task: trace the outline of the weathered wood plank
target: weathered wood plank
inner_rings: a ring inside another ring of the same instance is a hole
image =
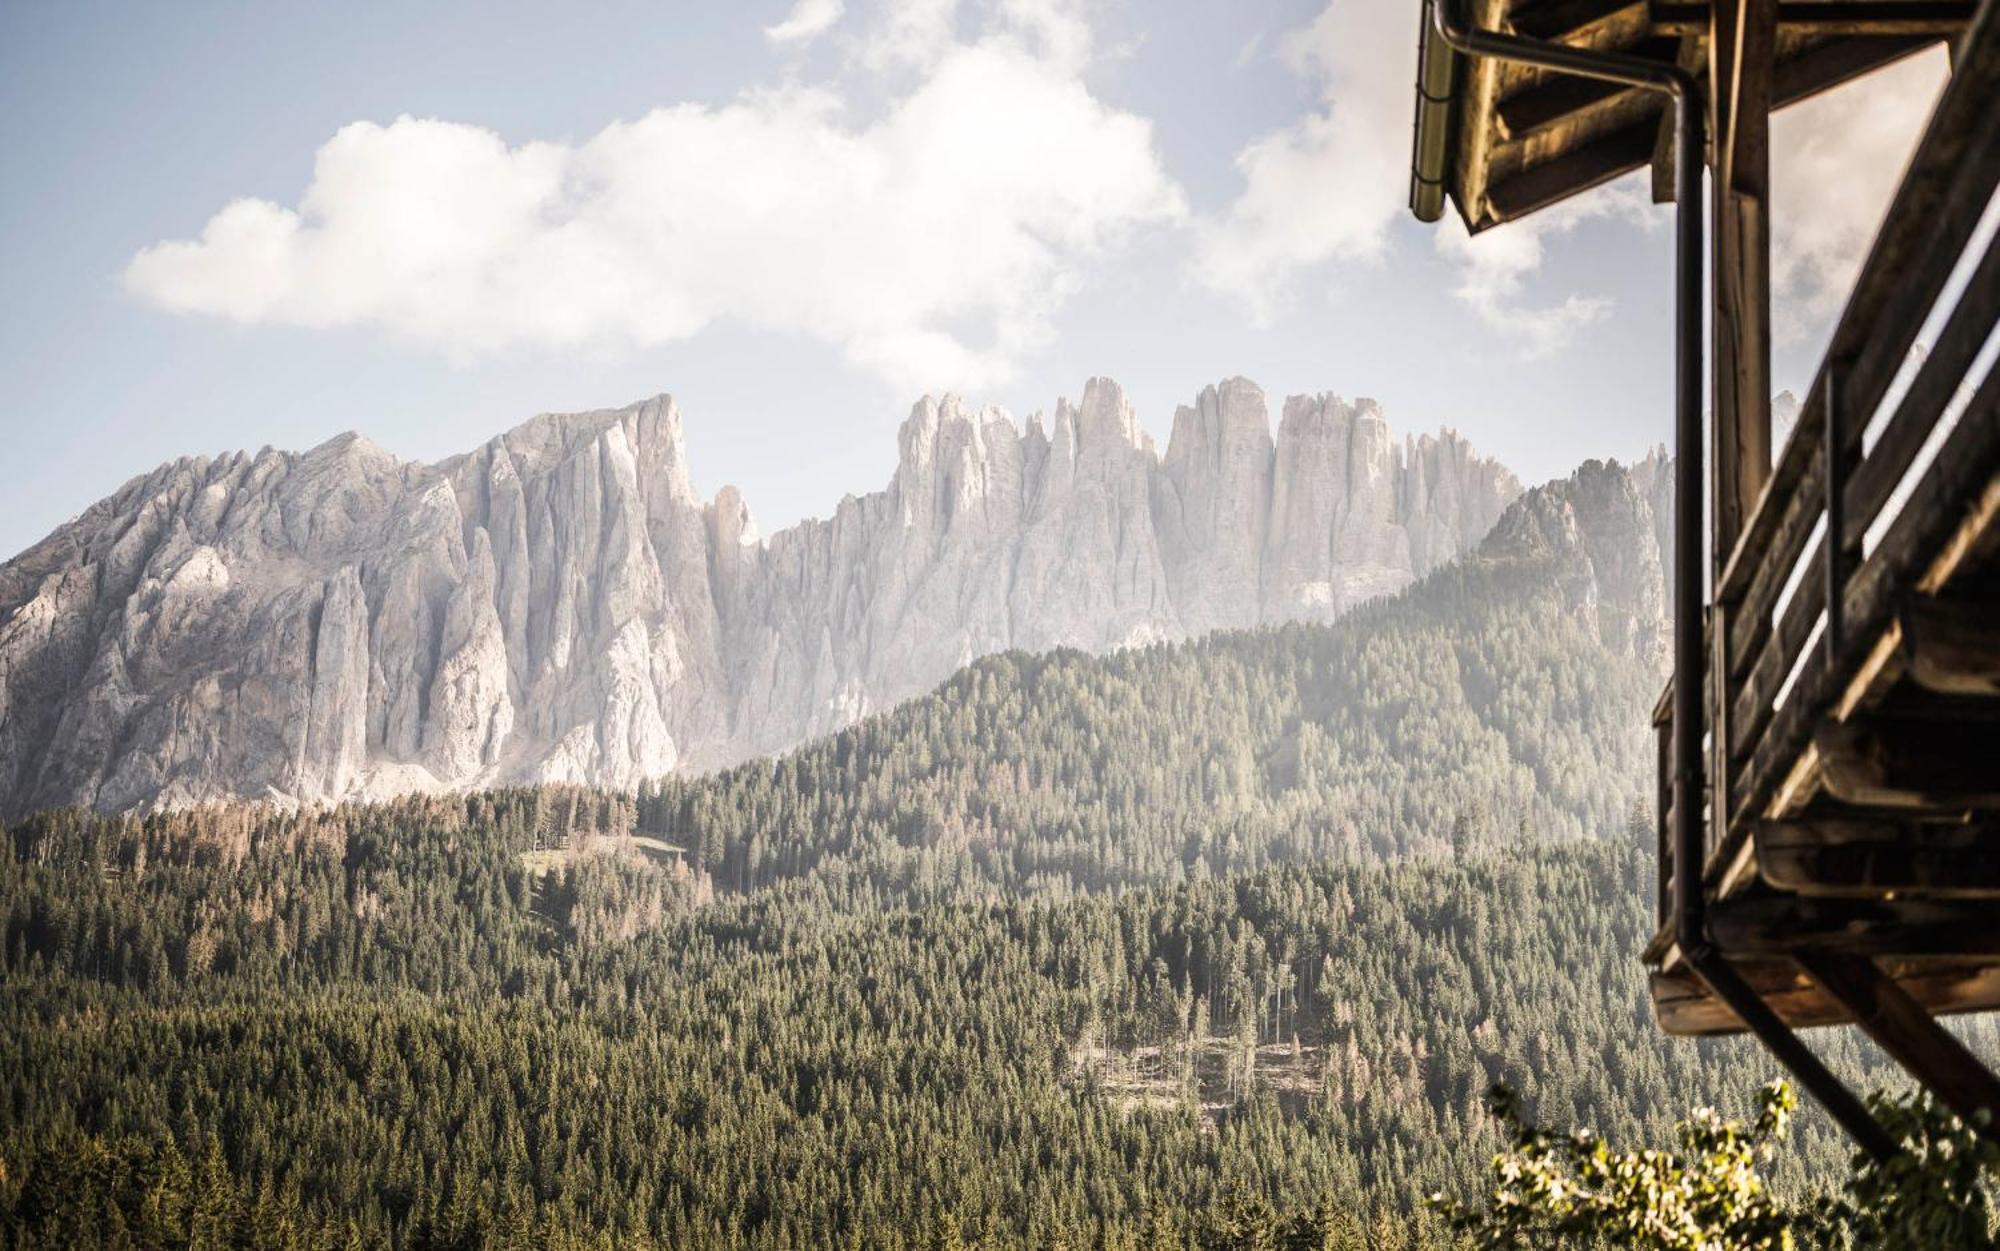
[[[2000,95],[2000,20],[1987,5],[1968,37],[1983,49],[1968,55],[1946,88],[1869,252],[1828,348],[1827,360],[1853,362],[1842,374],[1843,406],[1852,413],[1871,414],[1906,358],[1911,343],[1976,226],[2000,178],[2000,128],[1991,124],[1991,101]],[[1849,443],[1858,448],[1862,434],[1859,421],[1845,426]]]
[[[1531,38],[1546,40],[1568,40],[1590,27],[1609,20],[1628,10],[1640,8],[1645,0],[1542,0],[1542,2],[1521,5],[1508,15],[1509,24],[1515,32]]]
[[[1811,636],[1816,620],[1824,609],[1825,573],[1822,542],[1816,542],[1808,552],[1805,570],[1773,629],[1770,625],[1747,673],[1741,677],[1730,714],[1737,736],[1731,748],[1738,759],[1753,751],[1764,728],[1774,713],[1774,702]]]
[[[1816,390],[1805,398],[1790,436],[1774,462],[1771,475],[1713,592],[1717,600],[1749,603],[1752,580],[1778,578],[1769,595],[1773,598],[1791,564],[1780,559],[1780,526],[1786,529],[1783,548],[1801,545],[1817,519],[1822,503],[1819,499],[1798,500],[1808,476],[1819,473],[1822,459],[1815,454],[1824,431],[1824,417],[1820,409],[1824,392]],[[1772,565],[1782,563],[1786,567],[1781,574],[1772,570]],[[1811,488],[1815,493],[1823,489],[1823,481]]]
[[[1519,142],[1557,129],[1574,126],[1606,108],[1635,100],[1646,94],[1635,88],[1603,80],[1558,74],[1502,100],[1496,108],[1502,142]],[[1677,43],[1672,40],[1649,40],[1625,50],[1634,55],[1663,58],[1670,56]]]
[[[1760,557],[1751,562],[1755,568],[1739,595],[1719,593],[1717,601],[1733,605],[1729,645],[1734,680],[1750,667],[1773,624],[1773,612],[1777,598],[1805,551],[1806,544],[1819,520],[1824,502],[1824,458],[1814,458],[1788,497]],[[1725,571],[1723,583],[1730,578]]]
[[[1502,141],[1517,142],[1575,122],[1604,104],[1629,98],[1637,89],[1606,81],[1576,77],[1562,77],[1499,102],[1497,113]]]
[[[1486,195],[1490,161],[1494,145],[1493,107],[1498,95],[1504,67],[1496,57],[1468,58],[1461,73],[1457,99],[1458,119],[1455,128],[1455,197],[1468,230],[1475,232],[1495,224]],[[1505,0],[1471,0],[1473,22],[1482,29],[1496,29],[1508,6]]]
[[[1817,580],[1821,589],[1826,585],[1826,566],[1816,543],[1810,557],[1805,548],[1819,519],[1826,468],[1820,457],[1794,492],[1768,548],[1768,558],[1761,563],[1739,602],[1719,601],[1730,605],[1730,678],[1737,679],[1754,664],[1772,628],[1778,596],[1804,557],[1807,569],[1793,598],[1803,593],[1806,580]]]
[[[1980,901],[1917,899],[1837,899],[1747,895],[1713,902],[1708,911],[1710,935],[1718,949],[1736,957],[1788,957],[1804,950],[1870,956],[2000,957],[2000,926],[1994,926],[1992,906]]]
[[[1899,985],[1930,1012],[1937,1015],[1989,1010],[2000,1006],[2000,966],[1978,961],[1884,961]],[[1852,1013],[1789,961],[1733,961],[1761,996],[1789,1026],[1800,1028],[1848,1023]],[[1656,1018],[1665,1032],[1675,1036],[1716,1036],[1743,1032],[1743,1025],[1690,971],[1652,974],[1651,988]]]
[[[1839,656],[1809,662],[1782,709],[1777,710],[1752,750],[1750,766],[1744,771],[1735,807],[1740,813],[1761,807],[1793,768],[1820,723],[1846,694],[1858,667],[1892,621],[1894,611],[1912,590],[1932,594],[1948,591],[1951,573],[1964,567],[1963,555],[1978,550],[2000,521],[2000,369],[1989,374],[1961,421],[1954,427],[1907,507],[1896,518],[1850,582],[1845,606],[1850,638]]]
[[[1854,472],[1846,489],[1845,539],[1855,549],[1934,430],[1941,415],[1958,391],[2000,316],[2000,243],[1990,245],[1975,267],[1945,325],[1872,448]]]
[[[1933,721],[1900,722],[1884,718],[1820,726],[1812,738],[1820,763],[1822,785],[1832,798],[1851,805],[1946,813],[1971,809],[2000,810],[2000,744],[1983,735],[1966,734],[1961,726]]]
[[[1941,694],[1974,697],[2000,697],[2000,603],[1960,602],[1919,596],[1904,606],[1900,616],[1905,671],[1909,679],[1924,689]]]
[[[1911,893],[1946,898],[2000,898],[2000,823],[1991,820],[1958,824],[1913,824],[1874,819],[1805,819],[1756,823],[1755,846],[1760,878],[1774,888],[1812,897],[1862,898]]]
[[[1709,182],[1714,230],[1711,320],[1712,411],[1711,424],[1711,526],[1714,572],[1718,579],[1770,472],[1770,399],[1768,163],[1768,117],[1771,109],[1776,0],[1718,0],[1710,6],[1708,105],[1714,175]]]
[[[1976,13],[1977,5],[1967,0],[1891,0],[1887,2],[1857,0],[1835,3],[1790,1],[1776,5],[1776,23],[1785,28],[1818,34],[1886,36],[1907,35],[1951,36],[1963,30]],[[1710,4],[1654,0],[1648,12],[1653,29],[1670,34],[1702,34],[1709,28]]]
[[[1490,186],[1486,195],[1498,221],[1511,221],[1640,167],[1651,149],[1654,122],[1649,120],[1621,129],[1593,143],[1524,170]],[[1653,113],[1662,111],[1655,105]]]
[[[1736,550],[1717,585],[1717,598],[1732,599],[1740,595],[1745,582],[1761,568],[1775,530],[1797,484],[1818,461],[1825,420],[1818,407],[1824,390],[1817,379],[1807,393],[1799,419],[1773,467],[1772,476],[1751,515]],[[1835,39],[1778,64],[1772,92],[1780,107],[1932,46],[1934,39],[1912,37],[1904,39]],[[1922,144],[1899,189],[1876,249],[1887,253],[1908,251],[1908,240],[1884,250],[1883,241],[1891,232],[1903,237],[1922,230],[1923,215],[1937,210],[1962,142],[1954,141],[1945,152],[1934,151]],[[1868,338],[1869,327],[1892,292],[1893,275],[1873,276],[1872,259],[1851,297],[1832,344],[1841,353],[1851,353]],[[1979,84],[1963,90],[1955,80],[1937,117],[1953,126],[1982,125],[1977,118]]]
[[[1831,37],[1779,62],[1774,78],[1774,97],[1778,107],[1788,107],[1938,44],[1940,36],[1922,34],[1878,37]]]

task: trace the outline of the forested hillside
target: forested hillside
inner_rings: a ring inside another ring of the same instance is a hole
[[[1562,488],[1530,493],[1474,559],[1328,626],[1292,626],[1113,654],[1006,654],[977,663],[931,695],[782,758],[624,792],[549,787],[302,811],[233,807],[123,818],[52,812],[13,826],[0,866],[4,953],[0,1208],[11,1244],[775,1247],[1270,1246],[1279,1209],[1292,1247],[1444,1247],[1418,1196],[1471,1185],[1496,1144],[1479,1099],[1496,1078],[1520,1086],[1545,1118],[1635,1137],[1660,1131],[1691,1103],[1748,1098],[1771,1065],[1747,1046],[1669,1043],[1652,1026],[1636,955],[1652,927],[1647,708],[1657,688],[1658,557],[1641,486],[1616,467],[1592,466]],[[1845,1155],[1829,1127],[1810,1120],[1791,1182]],[[1830,1051],[1849,1070],[1873,1064],[1849,1039]]]
[[[723,888],[740,891],[807,876],[828,903],[918,903],[964,892],[1051,894],[1181,880],[1287,862],[1379,860],[1534,839],[1561,841],[1624,829],[1653,784],[1648,713],[1661,681],[1655,665],[1663,602],[1648,476],[1595,463],[1519,502],[1476,558],[1442,569],[1405,594],[1359,608],[1331,626],[1292,625],[1099,656],[1008,653],[977,662],[931,695],[778,759],[641,791],[640,825],[680,844]]]
[[[919,911],[845,914],[787,892],[696,906],[691,875],[616,839],[562,864],[539,858],[537,830],[565,820],[619,820],[615,803],[527,792],[255,821],[238,811],[115,825],[53,817],[16,828],[0,882],[5,934],[0,1202],[15,1246],[112,1245],[114,1230],[211,1229],[247,1245],[955,1246],[1225,1246],[1269,1204],[1322,1217],[1332,1247],[1433,1247],[1412,1202],[1429,1188],[1467,1185],[1495,1144],[1477,1108],[1487,1082],[1505,1077],[1556,1120],[1627,1134],[1656,1130],[1692,1101],[1751,1093],[1770,1063],[1748,1046],[1668,1043],[1650,1025],[1635,953],[1650,925],[1647,857],[1627,845],[1523,846],[1398,867],[1289,867],[1087,899],[942,904]],[[1845,1146],[1820,1124],[1808,1125],[1801,1158],[1828,1168]],[[1833,1052],[1847,1068],[1865,1061],[1844,1042]]]

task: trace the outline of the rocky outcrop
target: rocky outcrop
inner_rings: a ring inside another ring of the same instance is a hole
[[[579,781],[616,785],[782,749],[924,690],[976,656],[1012,647],[1105,650],[1279,620],[1328,617],[1402,587],[1479,542],[1520,490],[1512,476],[1450,432],[1397,442],[1373,401],[1292,397],[1273,436],[1263,392],[1240,378],[1209,388],[1177,414],[1164,456],[1151,445],[1117,384],[1097,378],[1047,422],[925,398],[900,429],[898,468],[885,491],[844,500],[834,514],[763,538],[734,488],[706,502],[691,488],[676,407],[665,395],[622,410],[539,417],[465,455],[431,466],[402,462],[352,435],[307,452],[182,459],[138,479],[0,569],[0,816],[67,802],[114,809],[245,795],[309,801],[510,782]]]
[[[1643,661],[1664,677],[1671,665],[1672,478],[1670,461],[1659,449],[1633,466],[1588,460],[1572,475],[1527,492],[1509,509],[1478,550],[1481,559],[1553,561],[1567,603],[1590,621],[1607,648]]]

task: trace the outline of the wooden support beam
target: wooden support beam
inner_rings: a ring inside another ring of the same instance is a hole
[[[1628,10],[1641,7],[1646,0],[1542,0],[1542,2],[1524,5],[1508,14],[1508,21],[1515,32],[1526,37],[1543,40],[1567,40],[1591,26],[1608,20]]]
[[[1873,36],[1929,35],[1951,37],[1964,29],[1978,8],[1968,0],[1850,0],[1843,2],[1787,2],[1777,4],[1776,23],[1789,33]],[[1707,34],[1712,10],[1710,4],[1654,0],[1649,9],[1650,25],[1657,32],[1676,35]]]
[[[1484,209],[1467,224],[1475,232],[1518,218],[1652,163],[1654,202],[1665,203],[1674,200],[1671,112],[1655,104],[1645,118],[1491,184],[1476,181],[1484,175],[1492,146],[1507,139],[1506,123],[1496,115],[1506,106],[1495,105],[1476,142],[1488,145],[1484,153],[1459,153],[1456,167],[1475,180],[1460,192],[1461,202],[1481,203]],[[1773,108],[1781,108],[1935,44],[1936,36],[1901,36],[1890,38],[1834,38],[1776,66],[1772,83]],[[1699,36],[1682,37],[1675,60],[1690,73],[1706,76],[1707,40]],[[1614,91],[1598,98],[1588,111],[1623,106],[1628,93]],[[1468,104],[1468,118],[1479,112]]]
[[[1868,959],[1824,953],[1803,953],[1796,958],[1811,977],[1848,1008],[1861,1028],[1939,1099],[1988,1139],[2000,1138],[2000,1080],[1919,1004]]]
[[[1648,120],[1620,130],[1595,143],[1529,169],[1490,186],[1486,197],[1496,223],[1512,220],[1614,178],[1642,165],[1651,147],[1655,122]]]
[[[1468,231],[1476,233],[1505,219],[1496,217],[1486,196],[1495,137],[1493,111],[1502,79],[1502,63],[1495,57],[1476,57],[1463,60],[1457,88],[1458,112],[1452,153],[1448,161],[1447,182],[1456,182],[1455,198]],[[1498,29],[1508,8],[1508,0],[1468,0],[1472,24],[1481,29]]]
[[[1602,80],[1565,76],[1552,79],[1543,85],[1520,93],[1499,103],[1497,111],[1503,141],[1517,142],[1574,122],[1600,107],[1632,95],[1637,89]]]
[[[1771,473],[1769,296],[1770,278],[1768,119],[1772,107],[1777,0],[1718,0],[1709,7],[1709,128],[1714,175],[1710,181],[1711,219],[1714,223],[1712,347],[1712,551],[1717,581]]]
[[[1759,876],[1773,888],[1817,898],[1878,898],[1908,894],[1947,899],[2000,898],[2000,821],[1988,819],[1958,823],[1918,823],[1871,819],[1806,818],[1756,824],[1754,840]]]
[[[1815,899],[1792,896],[1740,896],[1712,902],[1707,917],[1712,942],[1732,959],[1793,956],[1806,950],[1872,957],[2000,957],[2000,927],[1994,926],[1992,905],[1983,902],[1916,899],[1876,900]]]
[[[2000,810],[2000,756],[1990,735],[1966,733],[1963,726],[1934,719],[1898,719],[1884,716],[1820,726],[1811,742],[1818,759],[1821,783],[1828,795],[1840,803],[1876,808],[1951,813],[1970,809]]]
[[[1940,39],[1932,34],[1872,37],[1833,37],[1785,60],[1776,69],[1773,91],[1774,107],[1785,108],[1935,45]]]
[[[1499,102],[1497,112],[1503,141],[1516,142],[1580,121],[1612,103],[1632,100],[1643,94],[1638,89],[1608,81],[1561,74]],[[1631,54],[1664,60],[1676,45],[1673,40],[1648,40],[1628,50]]]

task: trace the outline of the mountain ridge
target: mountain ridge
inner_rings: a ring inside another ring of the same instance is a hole
[[[1512,475],[1451,431],[1394,441],[1377,404],[1323,395],[1288,398],[1274,433],[1262,390],[1230,378],[1178,411],[1166,453],[1157,452],[1115,383],[1095,378],[1048,422],[926,397],[899,430],[899,465],[884,490],[845,498],[832,514],[761,537],[739,491],[726,487],[706,501],[693,489],[672,397],[582,414],[544,414],[433,466],[402,461],[354,434],[308,450],[182,458],[136,478],[0,569],[0,813],[71,803],[110,809],[246,796],[314,801],[529,780],[614,784],[776,752],[927,689],[976,656],[1013,648],[1108,648],[1284,620],[1330,620],[1355,604],[1401,588],[1478,542],[1520,490]]]

